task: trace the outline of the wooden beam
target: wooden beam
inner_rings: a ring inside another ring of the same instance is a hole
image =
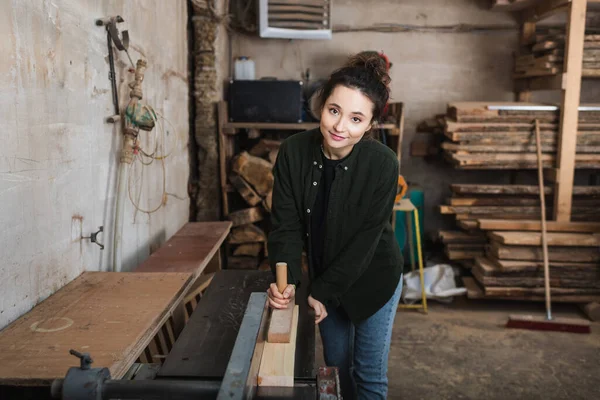
[[[593,247],[600,247],[600,237],[596,235],[581,233],[554,233],[547,233],[548,243],[549,246]],[[537,232],[521,232],[517,231],[499,232],[488,232],[490,239],[506,245],[536,246],[540,246],[542,242],[541,234]]]
[[[565,71],[566,85],[563,84],[561,115],[558,141],[557,162],[558,173],[555,185],[554,211],[554,219],[559,222],[568,222],[571,218],[572,195],[576,154],[576,141],[580,96],[583,55],[583,47],[586,17],[586,0],[573,0],[569,10],[566,30],[565,53],[563,70]]]
[[[530,7],[524,9],[521,13],[521,20],[524,22],[535,22],[540,21],[562,11],[566,11],[571,3],[578,0],[543,0],[545,1],[540,1],[536,4]],[[585,8],[585,0],[583,0],[584,6]]]
[[[299,306],[295,306],[293,310],[293,314],[291,335],[289,343],[273,343],[265,342],[258,377],[258,386],[269,386],[294,387],[294,374],[295,356]]]
[[[478,225],[480,230],[501,230],[536,231],[541,231],[541,225],[540,221],[530,220],[512,220],[490,219],[477,219]],[[547,230],[551,232],[563,232],[600,233],[600,223],[588,222],[565,222],[547,221]]]

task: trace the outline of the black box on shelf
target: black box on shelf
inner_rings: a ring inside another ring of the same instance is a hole
[[[259,80],[231,80],[228,91],[228,110],[230,122],[250,122],[295,123],[302,122],[303,108],[303,81],[263,79]]]

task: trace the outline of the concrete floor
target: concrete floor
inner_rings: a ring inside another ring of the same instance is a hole
[[[431,302],[428,316],[413,310],[402,310],[398,312],[394,327],[389,364],[389,399],[496,399],[500,400],[515,399],[600,399],[600,323],[592,323],[592,334],[579,334],[508,329],[504,327],[509,314],[518,313],[544,315],[543,304],[512,302],[470,301],[465,298],[459,298],[449,305]],[[554,316],[585,318],[574,305],[553,305]],[[317,362],[323,362],[321,343],[317,339]]]

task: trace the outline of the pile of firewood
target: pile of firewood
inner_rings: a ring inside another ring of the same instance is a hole
[[[565,38],[565,34],[558,32],[550,32],[547,34],[538,34],[534,36],[532,42],[523,47],[515,56],[514,79],[556,75],[562,73],[563,69]],[[596,34],[586,34],[584,38],[584,48],[583,55],[582,76],[587,77],[600,77],[600,35]]]
[[[274,179],[272,171],[281,141],[262,139],[248,151],[242,151],[233,158],[231,164],[231,173],[228,180],[233,190],[237,191],[248,207],[230,212],[227,217],[232,223],[232,230],[228,239],[230,250],[228,257],[228,268],[238,269],[268,269],[267,236],[265,228],[268,224],[268,216],[270,212]]]

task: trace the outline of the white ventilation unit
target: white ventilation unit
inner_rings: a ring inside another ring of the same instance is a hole
[[[307,39],[331,39],[332,34],[331,25],[331,0],[259,0],[259,28],[260,36],[264,38]]]

